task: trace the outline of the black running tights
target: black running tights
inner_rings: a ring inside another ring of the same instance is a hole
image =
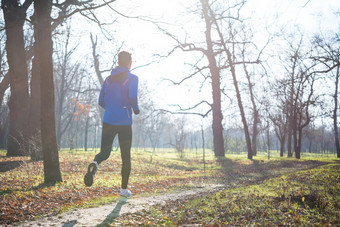
[[[122,186],[121,184],[122,189],[126,189],[128,182],[131,169],[131,157],[130,153],[132,140],[132,129],[131,125],[111,125],[103,122],[102,133],[101,144],[101,148],[100,152],[96,155],[94,160],[99,164],[103,161],[109,158],[112,147],[113,141],[116,135],[118,134],[119,145],[121,150],[122,166],[121,172],[122,178]]]

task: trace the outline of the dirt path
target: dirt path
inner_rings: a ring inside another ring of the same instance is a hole
[[[20,223],[18,226],[61,226],[65,227],[78,226],[99,226],[112,223],[119,215],[130,213],[135,213],[140,211],[149,209],[152,205],[164,205],[168,202],[193,196],[197,197],[201,194],[211,193],[226,187],[221,185],[210,185],[207,186],[177,191],[167,194],[155,195],[148,197],[140,197],[128,199],[120,198],[117,202],[110,204],[94,208],[78,209],[74,210],[55,216],[49,216],[33,221]]]

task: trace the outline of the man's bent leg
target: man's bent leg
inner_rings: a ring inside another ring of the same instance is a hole
[[[94,161],[97,162],[98,165],[103,161],[109,158],[111,151],[114,138],[117,133],[116,126],[105,123],[103,123],[102,130],[101,146],[100,153],[98,153],[95,157]]]
[[[122,186],[121,184],[122,189],[127,189],[127,186],[131,169],[131,154],[130,154],[132,139],[132,129],[131,125],[126,125],[122,126],[117,126],[119,127],[118,134],[119,143],[121,151],[122,165],[121,173],[122,177]]]
[[[86,186],[90,186],[93,184],[94,176],[96,173],[99,164],[110,156],[111,149],[113,141],[114,138],[117,133],[116,129],[115,131],[115,126],[104,123],[103,124],[102,133],[101,148],[100,153],[98,153],[95,157],[94,162],[90,163],[88,167],[87,172],[84,177],[84,182]]]

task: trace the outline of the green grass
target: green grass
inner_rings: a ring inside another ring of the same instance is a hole
[[[210,224],[245,226],[288,226],[292,225],[303,226],[308,226],[321,225],[326,226],[331,225],[335,226],[340,224],[339,218],[340,200],[340,164],[334,163],[312,169],[300,171],[273,178],[251,185],[241,185],[210,195],[200,198],[187,201],[182,207],[175,206],[170,209],[158,208],[158,210],[153,212],[160,225],[172,226],[194,224],[200,224],[204,226]],[[167,216],[166,220],[161,218]]]

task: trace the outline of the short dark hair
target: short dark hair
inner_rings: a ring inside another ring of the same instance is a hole
[[[118,55],[118,62],[120,66],[125,66],[125,67],[129,66],[129,65],[132,61],[131,53],[130,53],[126,51],[121,51]]]

